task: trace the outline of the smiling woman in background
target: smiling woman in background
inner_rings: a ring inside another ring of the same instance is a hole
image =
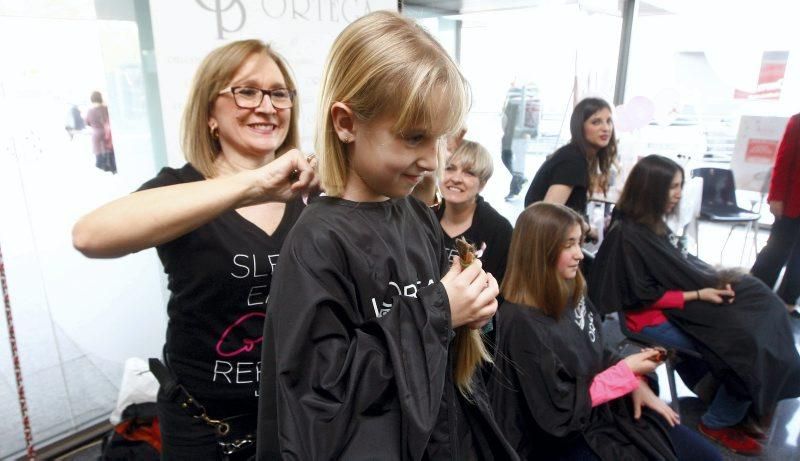
[[[270,289],[272,269],[286,235],[304,207],[299,193],[317,184],[313,170],[299,151],[291,149],[298,144],[298,110],[294,103],[296,88],[284,60],[267,45],[255,40],[233,42],[211,52],[201,64],[195,76],[183,117],[183,152],[189,162],[179,169],[165,168],[134,193],[103,206],[80,219],[73,229],[73,245],[87,256],[95,258],[118,257],[155,246],[168,278],[171,295],[167,306],[169,318],[164,356],[169,372],[159,376],[161,384],[157,405],[162,437],[162,459],[221,459],[222,454],[215,430],[217,426],[194,417],[200,411],[193,406],[181,408],[186,395],[168,393],[170,380],[182,385],[212,420],[229,419],[231,434],[255,433],[260,347],[266,299]]]
[[[493,165],[491,155],[482,145],[472,141],[464,140],[447,161],[441,185],[443,200],[436,214],[445,233],[445,246],[450,260],[456,253],[454,240],[462,236],[477,249],[482,250],[480,257],[485,271],[492,274],[501,283],[505,271],[507,255],[513,229],[509,221],[499,213],[479,195],[493,174]]]

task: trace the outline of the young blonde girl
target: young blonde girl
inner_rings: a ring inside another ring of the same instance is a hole
[[[352,23],[336,39],[326,64],[318,120],[317,146],[322,184],[328,194],[308,207],[284,245],[279,274],[274,278],[267,315],[259,428],[259,458],[310,459],[503,459],[513,456],[493,421],[476,367],[488,358],[476,330],[489,321],[496,308],[497,281],[476,262],[463,270],[457,261],[448,272],[441,231],[433,213],[421,202],[408,196],[421,179],[435,170],[446,136],[460,127],[469,102],[466,84],[456,65],[430,34],[396,13],[375,12]]]

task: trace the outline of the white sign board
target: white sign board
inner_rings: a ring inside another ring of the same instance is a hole
[[[354,20],[373,11],[384,9],[396,11],[398,3],[394,0],[151,0],[150,4],[168,161],[171,166],[180,166],[185,162],[180,146],[180,124],[183,108],[193,75],[202,59],[213,49],[235,40],[257,38],[271,44],[278,53],[285,57],[293,71],[299,92],[301,146],[306,150],[312,150],[316,103],[323,66],[331,45],[341,30]]]
[[[731,165],[737,189],[759,192],[768,188],[768,174],[773,165],[776,152],[788,121],[788,117],[742,116],[732,157]]]

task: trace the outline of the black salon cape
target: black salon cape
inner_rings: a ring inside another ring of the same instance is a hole
[[[662,417],[646,408],[637,422],[633,416],[630,395],[592,408],[589,388],[595,376],[618,361],[620,357],[603,347],[600,318],[589,302],[584,302],[585,310],[568,308],[557,321],[538,309],[505,301],[496,315],[497,337],[496,367],[489,383],[492,406],[498,422],[505,435],[522,459],[533,460],[559,460],[582,438],[603,461],[648,460],[675,460],[675,454]]]
[[[762,282],[746,274],[733,288],[736,294],[733,304],[717,305],[701,301],[687,302],[684,308],[663,310],[669,321],[701,344],[701,353],[716,378],[726,383],[729,389],[741,397],[751,399],[756,415],[764,415],[772,411],[779,400],[800,396],[800,358],[795,347],[787,312],[781,300]],[[615,218],[596,256],[589,283],[590,297],[602,313],[641,309],[660,299],[667,290],[689,291],[717,286],[717,273],[713,268],[670,241],[675,239],[674,234],[659,236],[644,226],[625,219],[621,213],[615,213]]]
[[[461,397],[452,379],[452,336],[448,298],[440,279],[447,268],[439,225],[430,209],[412,197],[377,203],[358,203],[324,196],[307,207],[282,248],[280,267],[273,281],[264,333],[258,439],[258,459],[305,460],[359,459],[404,460],[439,459],[470,459],[465,452],[476,454],[478,459],[507,459],[516,457],[492,418],[484,386],[476,373],[474,406]]]

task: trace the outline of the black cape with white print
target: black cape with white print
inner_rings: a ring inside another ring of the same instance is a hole
[[[640,460],[675,460],[674,449],[667,434],[666,423],[660,415],[645,408],[639,421],[633,418],[630,394],[592,408],[589,388],[595,376],[617,362],[621,358],[603,347],[600,317],[585,297],[577,306],[567,308],[558,320],[545,315],[540,309],[505,301],[496,315],[497,335],[496,365],[489,386],[493,409],[502,430],[521,458],[529,460],[561,460],[580,437],[603,461]]]
[[[745,274],[732,287],[736,295],[732,304],[718,305],[702,301],[688,301],[682,309],[665,309],[668,320],[699,343],[702,357],[718,380],[725,382],[728,389],[753,402],[752,410],[759,416],[770,413],[781,399],[800,396],[800,358],[795,347],[788,314],[782,301],[761,281]],[[643,225],[631,221],[615,210],[614,219],[596,256],[588,285],[590,296],[602,313],[640,309],[654,303],[668,290],[691,291],[718,286],[718,275],[715,269],[689,253],[673,233],[659,236]]]
[[[433,213],[417,199],[406,198],[374,203],[360,203],[324,196],[307,207],[282,249],[281,269],[274,278],[266,319],[258,435],[258,459],[320,460],[343,459],[421,460],[426,459],[516,459],[494,422],[480,374],[475,375],[475,390],[471,403],[462,398],[452,379],[453,360],[449,302],[440,279],[447,268],[441,231]]]

